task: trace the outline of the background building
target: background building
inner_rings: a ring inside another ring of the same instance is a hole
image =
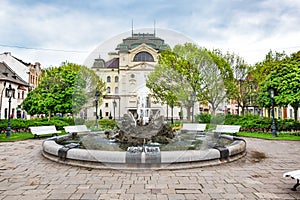
[[[6,91],[10,84],[15,91],[12,97],[11,102],[11,118],[27,118],[27,115],[25,111],[21,109],[23,100],[27,97],[28,92],[33,89],[38,85],[38,78],[41,73],[41,68],[40,63],[30,64],[32,63],[27,63],[13,56],[12,56],[10,52],[6,52],[0,55],[0,119],[8,119],[8,97]]]
[[[94,69],[101,79],[106,82],[107,90],[107,96],[105,94],[103,104],[99,107],[102,111],[103,117],[109,117],[110,115],[118,119],[119,118],[129,111],[136,117],[140,111],[137,110],[140,106],[150,108],[153,112],[160,111],[163,116],[170,116],[171,109],[168,109],[166,105],[155,104],[149,95],[149,90],[146,86],[146,80],[148,76],[154,69],[158,62],[158,56],[162,50],[166,49],[168,45],[164,43],[164,40],[156,36],[155,33],[138,33],[136,34],[132,33],[131,37],[126,38],[116,47],[115,52],[109,52],[109,60],[105,62],[103,59],[99,58],[95,59],[92,69]],[[180,108],[174,108],[174,117],[179,119]]]

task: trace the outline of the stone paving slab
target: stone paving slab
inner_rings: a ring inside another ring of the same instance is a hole
[[[246,157],[234,162],[216,166],[181,170],[139,171],[127,171],[89,169],[59,164],[46,159],[41,154],[41,145],[43,140],[30,140],[15,142],[0,142],[0,200],[53,199],[122,199],[160,199],[164,200],[183,199],[294,199],[300,199],[300,187],[297,192],[290,190],[296,181],[290,178],[282,177],[283,173],[300,168],[300,141],[275,141],[246,138],[247,144],[247,153]],[[262,158],[265,153],[266,158]]]

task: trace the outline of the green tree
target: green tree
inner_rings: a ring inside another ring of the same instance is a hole
[[[271,104],[269,93],[264,87],[263,89],[265,79],[266,79],[275,68],[286,59],[287,55],[283,52],[282,53],[278,52],[273,52],[271,49],[266,55],[263,61],[261,62],[256,63],[250,73],[252,78],[253,78],[253,82],[255,85],[256,92],[255,96],[257,100],[256,100],[258,105],[264,107],[270,108]]]
[[[187,109],[188,119],[190,115],[190,109],[193,105],[195,100],[201,103],[210,103],[214,113],[216,109],[230,91],[232,86],[232,72],[230,67],[219,51],[209,51],[190,43],[187,43],[183,45],[177,45],[172,49],[161,53],[159,60],[160,70],[158,67],[154,75],[156,78],[149,76],[153,79],[148,82],[148,87],[159,87],[159,90],[152,90],[152,92],[157,92],[156,97],[161,99],[163,95],[168,95],[170,100],[173,100],[174,105],[179,104]],[[163,81],[164,78],[169,81]],[[169,87],[171,83],[173,87]],[[193,95],[196,99],[192,99]],[[166,77],[167,74],[168,79]]]
[[[159,64],[156,68],[150,77],[151,79],[148,80],[148,86],[152,91],[154,98],[159,99],[163,99],[162,103],[167,103],[171,108],[173,117],[173,110],[174,106],[180,105],[186,108],[188,113],[188,118],[190,118],[190,108],[192,107],[193,103],[192,99],[190,98],[191,94],[199,88],[199,70],[196,69],[188,59],[193,54],[195,54],[194,50],[199,48],[194,45],[188,43],[183,46],[177,44],[174,48],[174,50],[170,49],[161,53],[159,57]],[[189,50],[190,54],[184,54],[185,50]]]
[[[156,103],[160,103],[163,104],[165,103],[171,107],[172,111],[172,113],[171,120],[173,124],[173,108],[180,103],[178,103],[178,98],[180,91],[181,93],[183,89],[178,82],[179,80],[180,82],[180,76],[178,72],[167,66],[166,65],[158,64],[155,68],[155,70],[149,74],[149,75],[146,82],[146,86],[150,89],[151,93],[151,97],[153,97],[154,98]]]
[[[271,100],[269,94],[269,89],[272,88],[275,90],[275,95],[274,100],[276,105],[283,106],[285,107],[289,105],[293,106],[294,112],[294,120],[297,121],[297,113],[300,103],[300,67],[299,69],[300,63],[300,51],[293,54],[289,57],[287,57],[276,65],[271,73],[267,76],[265,80],[261,82],[261,87],[262,91],[259,97],[259,101],[262,106],[269,107],[271,106]]]
[[[204,68],[204,80],[203,84],[205,85],[205,90],[207,91],[207,95],[206,99],[210,105],[212,114],[215,114],[220,105],[226,101],[230,97],[231,97],[234,92],[235,86],[233,80],[233,73],[231,67],[224,57],[221,51],[216,49],[212,51],[207,50],[211,60]]]
[[[105,82],[101,79],[99,77],[94,71],[86,67],[82,66],[79,69],[74,85],[73,106],[73,113],[77,113],[81,110],[88,109],[95,106],[95,95],[96,91],[97,91],[99,95],[98,100],[98,105],[101,105],[103,101],[103,96],[106,91],[106,89]],[[86,98],[84,105],[83,103],[82,103],[84,99],[82,99],[82,97]],[[84,94],[84,96],[81,95]]]
[[[256,101],[257,91],[257,85],[251,74],[252,70],[252,67],[245,62],[244,59],[237,55],[236,54],[227,52],[224,58],[229,64],[230,65],[233,72],[234,79],[234,83],[231,88],[230,99],[236,100],[238,105],[238,109],[241,107],[241,114],[244,115],[245,111],[245,109],[249,106],[253,106],[257,105]],[[238,110],[238,115],[239,113],[240,115],[240,111]]]
[[[262,82],[273,70],[276,66],[277,66],[287,58],[287,54],[286,56],[285,52],[279,53],[281,52],[273,52],[271,49],[266,55],[263,61],[255,64],[254,69],[252,75],[258,84]]]
[[[90,94],[85,92],[88,86],[92,85],[92,81],[96,87],[100,87],[104,85],[99,79],[87,78],[96,76],[93,71],[83,66],[71,63],[64,63],[59,67],[55,67],[49,68],[43,71],[40,78],[40,83],[37,88],[31,91],[23,102],[23,107],[30,115],[39,114],[47,114],[49,119],[53,113],[63,113],[61,114],[70,113],[77,114],[80,110],[83,105],[87,102]]]

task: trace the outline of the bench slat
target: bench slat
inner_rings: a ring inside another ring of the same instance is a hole
[[[57,131],[55,126],[38,126],[34,127],[29,127],[29,128],[32,134],[33,133],[35,135],[53,134],[57,134],[62,132],[61,131]]]
[[[236,125],[217,125],[216,129],[212,132],[227,133],[235,133],[239,132],[240,128],[240,126]]]
[[[293,171],[287,172],[283,174],[283,177],[291,177],[295,179],[300,179],[300,170],[297,170]]]
[[[67,133],[76,133],[85,132],[89,132],[89,131],[86,126],[87,125],[76,125],[72,126],[65,126],[64,128]]]
[[[182,129],[180,130],[193,131],[198,131],[203,132],[206,128],[206,124],[198,124],[194,123],[196,124],[192,123],[184,123]]]
[[[292,179],[296,179],[297,181],[297,183],[293,186],[294,187],[290,189],[293,191],[296,191],[297,189],[300,185],[300,170],[297,170],[293,171],[287,172],[283,174],[283,177],[291,177]]]

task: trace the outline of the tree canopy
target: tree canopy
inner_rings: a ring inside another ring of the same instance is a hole
[[[173,100],[173,104],[179,105],[185,107],[187,110],[189,119],[189,111],[195,101],[207,104],[207,101],[211,106],[213,114],[221,102],[223,102],[228,92],[231,91],[233,80],[232,70],[229,65],[218,50],[210,51],[190,43],[187,43],[183,45],[177,45],[172,49],[162,52],[159,57],[159,64],[149,76],[147,82],[147,86],[152,92],[154,97],[168,103],[165,97],[168,96]]]
[[[97,87],[101,93],[103,92],[104,84],[95,73],[93,70],[87,68],[87,67],[71,63],[64,63],[58,67],[52,67],[44,70],[40,77],[40,83],[37,88],[29,92],[28,96],[23,102],[22,107],[26,110],[28,114],[32,115],[37,114],[47,114],[49,119],[53,113],[63,113],[61,114],[70,113],[77,114],[85,103],[87,102],[93,92]]]
[[[238,105],[238,114],[242,113],[242,116],[245,112],[245,108],[248,106],[252,106],[256,105],[255,96],[257,96],[257,85],[251,74],[252,68],[252,67],[245,62],[244,59],[237,55],[236,54],[227,52],[224,56],[224,58],[229,64],[232,70],[234,78],[234,84],[230,87],[231,89],[229,93],[230,100],[231,99],[236,100],[236,101]],[[239,108],[241,108],[241,112],[240,113]]]
[[[297,112],[300,105],[300,67],[299,69],[300,63],[300,51],[293,54],[289,57],[287,57],[280,62],[279,62],[273,67],[273,71],[261,82],[261,93],[259,97],[259,102],[261,106],[267,107],[271,107],[271,101],[269,91],[271,88],[275,90],[275,94],[274,99],[276,105],[283,106],[285,107],[289,105],[293,106],[294,112],[294,116],[295,122],[297,119]]]

